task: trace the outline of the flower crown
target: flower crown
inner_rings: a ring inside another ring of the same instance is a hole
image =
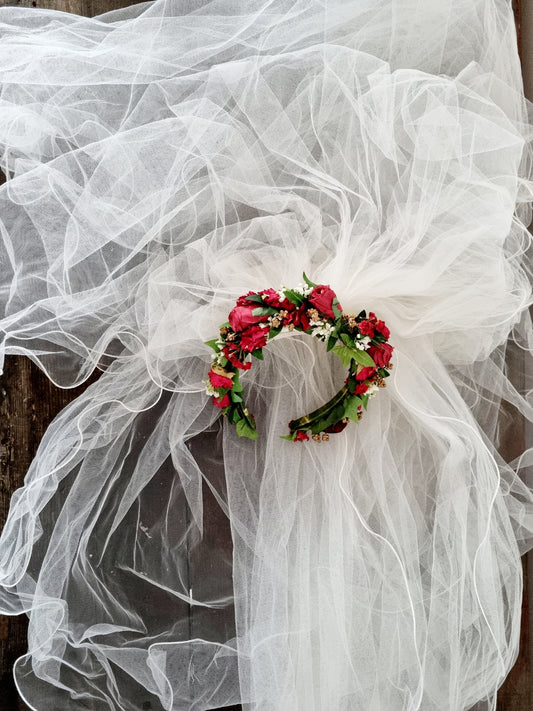
[[[327,345],[327,350],[335,353],[349,370],[343,388],[322,407],[289,423],[289,435],[282,438],[292,441],[308,441],[310,431],[314,441],[328,441],[330,433],[340,433],[350,420],[358,421],[372,396],[385,385],[384,379],[389,376],[393,347],[387,343],[390,333],[385,323],[370,312],[368,317],[363,309],[357,316],[344,314],[335,293],[329,286],[313,284],[304,273],[304,283],[293,289],[282,287],[279,292],[271,288],[258,292],[252,292],[240,297],[229,315],[229,320],[220,327],[220,336],[205,343],[215,351],[206,386],[207,395],[213,396],[213,402],[236,428],[238,436],[257,440],[257,432],[254,418],[245,405],[239,372],[249,370],[252,366],[251,356],[263,360],[263,347],[283,330],[303,332],[316,337]]]

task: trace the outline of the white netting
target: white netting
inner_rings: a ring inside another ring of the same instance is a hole
[[[500,446],[507,418],[517,437],[533,416],[525,359],[531,349],[529,270],[530,128],[521,83],[512,12],[505,0],[213,0],[161,0],[93,19],[34,9],[0,9],[0,166],[9,178],[0,191],[2,333],[4,352],[29,355],[57,383],[66,387],[85,380],[101,359],[113,360],[105,374],[51,423],[22,489],[15,494],[0,549],[1,610],[30,613],[29,654],[14,669],[20,692],[35,709],[203,711],[241,702],[248,711],[452,711],[495,708],[495,694],[517,655],[522,585],[520,555],[533,545],[533,495],[524,478],[533,456],[524,444],[514,462]],[[202,383],[211,361],[204,341],[214,337],[238,296],[248,291],[299,283],[303,270],[317,283],[330,283],[346,312],[371,309],[388,322],[395,351],[393,375],[363,420],[319,447],[282,441],[287,421],[329,399],[344,375],[340,364],[313,338],[283,335],[265,349],[265,360],[242,378],[258,423],[259,441],[238,440],[232,427],[222,428]],[[213,500],[231,527],[231,542],[213,534]]]

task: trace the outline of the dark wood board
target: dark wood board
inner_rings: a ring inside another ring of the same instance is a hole
[[[47,426],[59,411],[82,392],[89,383],[75,389],[65,390],[55,387],[37,367],[26,358],[10,356],[6,360],[4,373],[0,380],[0,528],[4,523],[12,493],[23,484],[24,476]],[[533,592],[527,584],[529,566],[533,566],[531,555],[523,558],[525,582],[520,647],[520,653],[515,665],[498,694],[498,711],[531,711],[533,707],[533,656],[532,652],[530,599]],[[27,620],[24,616],[10,617],[0,616],[0,711],[30,711],[19,698],[12,677],[12,667],[15,660],[26,651]],[[0,5],[47,8],[91,16],[133,4],[130,0],[12,0],[8,2],[0,0]],[[227,525],[213,498],[206,497],[206,502],[211,501],[213,506],[205,513],[209,528],[221,546],[232,546]],[[513,0],[519,43],[521,39],[521,0]],[[226,711],[236,710],[241,707],[230,707]],[[89,382],[93,382],[99,375],[94,375]],[[195,621],[191,619],[191,630]]]

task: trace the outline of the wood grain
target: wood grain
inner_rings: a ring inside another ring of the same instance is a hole
[[[20,357],[7,357],[4,374],[0,380],[0,527],[4,524],[11,494],[22,485],[25,473],[35,454],[41,438],[52,419],[61,409],[85,389],[87,385],[71,390],[62,390],[52,385],[40,370],[30,360]],[[525,585],[519,657],[498,695],[498,711],[531,711],[533,707],[533,662],[528,589]],[[24,616],[10,618],[3,616],[0,620],[0,711],[29,711],[17,695],[11,672],[14,661],[26,651],[27,620]],[[92,16],[132,4],[129,0],[0,0],[0,5],[14,5],[22,7],[45,8]],[[209,492],[205,490],[206,502],[206,529],[221,550],[231,551],[231,538],[227,521]],[[519,46],[521,39],[521,0],[513,0],[513,8],[515,13]],[[516,446],[521,435],[512,426],[507,439],[510,447]],[[202,567],[202,561],[191,558],[191,581],[194,586],[195,569]],[[530,557],[523,557],[524,579],[527,582]],[[192,444],[192,450],[206,448],[206,443],[197,442]],[[191,631],[194,631],[195,619],[191,617]],[[216,442],[212,442],[207,449],[216,449]],[[236,710],[241,707],[235,706],[224,711]],[[227,619],[228,631],[232,623]]]

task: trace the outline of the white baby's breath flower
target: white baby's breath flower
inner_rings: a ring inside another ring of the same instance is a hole
[[[324,341],[328,340],[332,333],[334,329],[332,325],[326,322],[322,321],[317,321],[311,323],[312,331],[312,335],[317,337]]]
[[[293,290],[294,291],[300,295],[304,296],[308,296],[312,291],[313,289],[306,284],[299,283]]]
[[[371,383],[368,388],[368,389],[365,394],[371,397],[375,395],[379,388],[378,387],[375,383]]]
[[[205,391],[207,395],[212,396],[218,396],[218,390],[213,386],[209,380],[204,380],[202,381],[205,385]]]

